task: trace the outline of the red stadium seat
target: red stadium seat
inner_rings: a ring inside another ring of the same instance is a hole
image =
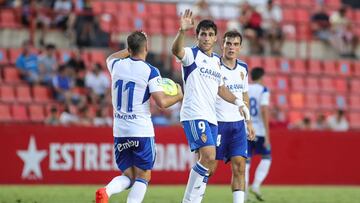
[[[155,3],[147,3],[145,6],[147,7],[146,10],[147,11],[149,16],[156,17],[161,17],[163,13],[162,6],[162,5],[163,4],[159,3],[153,2]]]
[[[5,104],[0,104],[0,122],[8,122],[12,120],[11,113],[10,114],[10,109],[9,105]]]
[[[350,83],[350,92],[353,94],[360,94],[360,87],[359,89],[360,85],[360,81],[359,79],[355,79],[355,78],[351,80]]]
[[[305,91],[305,81],[303,76],[292,76],[290,80],[291,80],[291,89],[294,91]]]
[[[303,24],[309,23],[310,16],[309,13],[308,9],[302,8],[297,8],[295,9],[296,13],[295,11],[296,15],[296,22],[299,23],[305,23]]]
[[[296,5],[297,1],[295,0],[280,0],[279,3],[280,1],[281,5],[286,6],[292,7],[292,6]]]
[[[177,18],[177,8],[175,3],[166,3],[164,4],[163,5],[163,13],[165,18],[169,17],[172,18]]]
[[[360,77],[360,61],[356,61],[353,63],[352,74],[353,76]],[[360,32],[359,35],[360,37]]]
[[[320,75],[322,72],[322,64],[320,60],[318,60],[310,59],[309,61],[308,68],[308,72],[313,75]]]
[[[334,92],[335,88],[334,90],[334,79],[329,77],[324,77],[320,78],[320,83],[321,91],[324,92]]]
[[[105,54],[103,50],[93,50],[89,52],[89,57],[91,62],[93,63],[97,63],[101,64],[103,68],[107,68],[105,67],[106,63],[105,65],[106,61],[106,57]]]
[[[104,1],[103,4],[103,12],[105,13],[114,15],[120,12],[121,13],[125,14],[124,15],[132,12],[131,5],[130,3],[130,9],[126,9],[120,8],[118,7],[119,3],[115,1]]]
[[[272,95],[276,96],[275,97],[274,102],[275,100],[275,105],[281,108],[286,109],[289,107],[287,94],[281,93],[277,93]]]
[[[284,76],[276,76],[275,80],[276,82],[276,88],[277,90],[286,92],[289,91],[289,84],[288,77]]]
[[[322,72],[326,75],[330,75],[333,76],[338,75],[338,74],[335,61],[325,60],[327,61],[323,61],[324,71]]]
[[[265,70],[267,70],[266,67],[263,66],[263,58],[261,57],[256,56],[253,56],[249,57],[247,61],[246,61],[248,65],[249,68],[251,69],[255,67],[264,67]],[[275,63],[274,60],[273,63]],[[270,65],[269,68],[271,68]],[[275,64],[270,64],[273,65]],[[267,60],[269,60],[268,58]]]
[[[347,83],[346,79],[342,78],[336,78],[335,80],[334,78],[336,92],[341,93],[347,93],[348,91]]]
[[[105,32],[109,33],[113,31],[115,23],[114,22],[114,18],[115,14],[111,14],[105,13],[107,14],[100,15],[99,22],[101,29],[102,30]]]
[[[43,105],[36,104],[32,104],[28,106],[29,113],[30,119],[31,121],[36,122],[44,122],[45,118],[45,113]]]
[[[12,48],[8,50],[9,52],[9,56],[10,62],[11,64],[15,64],[17,59],[21,54],[22,53],[22,49],[18,48]]]
[[[122,16],[120,15],[118,15],[116,21],[117,19],[117,25],[115,29],[118,32],[130,32],[133,28],[133,23],[131,18]]]
[[[163,23],[164,23],[163,27],[164,29],[163,31],[165,35],[173,35],[177,33],[179,27],[178,26],[179,22],[178,22],[177,18],[163,18]]]
[[[137,16],[146,17],[148,16],[146,16],[148,12],[147,8],[146,3],[142,2],[135,2],[134,1],[133,6],[134,14]],[[152,15],[151,17],[153,17]]]
[[[291,69],[291,73],[301,74],[303,74],[301,75],[306,74],[307,70],[306,72],[306,61],[302,59],[294,59],[292,63]]]
[[[311,77],[306,77],[305,80],[306,91],[309,92],[318,92],[320,90],[319,85],[319,79],[317,77],[313,77],[309,76]]]
[[[296,20],[297,16],[297,15],[294,14],[296,13],[295,10],[296,9],[285,7],[282,9],[283,13],[283,20],[285,23],[294,24]]]
[[[350,124],[350,128],[355,129],[360,129],[360,113],[358,112],[350,112],[349,115]]]
[[[360,95],[350,95],[349,100],[349,104],[350,110],[359,111],[360,111]]]
[[[281,73],[285,73],[287,74],[291,72],[292,72],[292,61],[288,59],[282,58],[284,59],[280,59],[279,65]]]
[[[320,108],[332,110],[335,108],[335,100],[334,96],[333,96],[329,94],[321,94],[319,95],[320,103]]]
[[[266,87],[270,89],[270,91],[272,91],[276,89],[274,82],[274,80],[273,76],[270,76],[268,75],[263,78],[264,84]],[[251,80],[251,77],[249,77],[249,80]]]
[[[0,48],[0,65],[8,65],[9,63],[8,57],[7,50],[3,48]]]
[[[118,2],[115,2],[118,4],[118,8],[116,9],[120,9],[116,11],[116,13],[121,14],[123,16],[134,16],[134,6],[133,2],[129,1],[122,1]]]
[[[15,104],[11,106],[12,113],[12,117],[14,121],[21,122],[25,122],[29,121],[29,117],[27,111],[26,106],[22,104],[18,105],[20,104]]]
[[[329,6],[333,8],[337,8],[336,9],[340,7],[342,3],[341,4],[341,0],[325,0],[327,6]]]
[[[304,95],[302,93],[294,92],[296,93],[291,93],[290,96],[290,104],[292,108],[303,109],[304,105]]]
[[[297,5],[305,8],[312,8],[310,7],[314,6],[314,1],[312,0],[303,0],[301,1],[297,1]]]
[[[147,19],[146,24],[147,24],[146,27],[147,27],[146,30],[149,34],[153,35],[154,34],[162,34],[162,22],[161,18],[152,17],[152,18]]]
[[[49,91],[47,87],[41,86],[33,86],[33,90],[32,88],[33,93],[33,97],[35,102],[46,102],[44,103],[51,101],[51,99],[49,95]]]
[[[337,64],[337,71],[338,75],[346,76],[350,76],[352,69],[352,65],[351,61],[347,60],[339,60]]]
[[[302,120],[304,116],[302,112],[297,110],[296,111],[292,110],[288,112],[288,119],[290,123],[296,123]]]
[[[15,89],[16,93],[16,97],[18,102],[29,103],[32,101],[32,95],[31,97],[30,87],[27,85],[17,85]]]
[[[276,74],[280,72],[279,67],[281,67],[281,65],[279,65],[279,58],[275,57],[264,57],[262,62],[261,59],[261,58],[255,57],[255,58],[251,60],[254,60],[250,62],[251,64],[250,68],[251,67],[252,68],[256,66],[260,66],[263,67],[267,75],[268,74]],[[253,64],[255,65],[252,65]]]
[[[314,110],[318,110],[320,101],[319,100],[318,94],[316,93],[312,94],[314,93],[307,93],[305,96],[305,108],[311,109]]]
[[[103,3],[105,2],[99,1],[91,1],[91,4],[92,10],[95,16],[96,15],[103,14],[104,12],[104,7]]]
[[[3,102],[14,102],[15,100],[15,96],[14,87],[11,85],[1,85],[0,88],[0,100]]]
[[[16,11],[11,9],[1,9],[0,16],[0,27],[16,28],[20,27],[20,24],[17,19],[16,15]]]
[[[4,68],[3,71],[4,82],[9,83],[20,83],[21,81],[20,76],[20,72],[17,68],[13,67],[6,67],[8,68]]]

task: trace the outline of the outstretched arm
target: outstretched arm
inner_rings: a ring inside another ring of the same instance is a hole
[[[180,27],[178,32],[172,45],[172,52],[178,59],[182,59],[183,58],[185,53],[184,48],[184,46],[185,32],[190,29],[194,27],[194,19],[192,15],[192,11],[190,9],[186,9],[184,13],[184,14],[181,15],[180,20]]]

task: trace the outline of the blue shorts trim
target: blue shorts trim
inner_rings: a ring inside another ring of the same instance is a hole
[[[216,125],[212,124],[205,120],[191,120],[187,121],[183,121],[182,123],[186,136],[189,145],[192,152],[193,151],[197,150],[200,148],[207,146],[215,146],[215,142],[214,141],[217,135],[218,129]]]
[[[141,169],[146,170],[151,170],[155,162],[156,154],[154,137],[114,137],[115,156],[116,162],[119,169],[123,172],[127,169],[134,166]]]
[[[271,149],[264,146],[265,138],[263,137],[257,136],[255,139],[255,141],[248,141],[248,157],[253,157],[251,156],[256,155],[258,154],[264,156],[271,155]]]
[[[247,159],[248,153],[247,138],[245,124],[243,120],[242,121],[230,122],[218,122],[218,126],[219,132],[216,141],[216,160],[223,160],[226,164],[233,157],[237,156],[241,156]]]

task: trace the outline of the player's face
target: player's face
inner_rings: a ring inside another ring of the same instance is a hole
[[[205,52],[211,52],[215,43],[217,39],[215,32],[212,28],[208,29],[200,29],[200,31],[197,37],[198,41],[198,45],[201,50]]]
[[[240,42],[240,38],[238,37],[226,37],[224,41],[223,47],[223,56],[228,59],[236,59],[239,55],[241,47]]]

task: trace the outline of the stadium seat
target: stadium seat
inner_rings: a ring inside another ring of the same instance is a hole
[[[263,78],[264,84],[269,90],[270,88],[270,92],[277,90],[276,89],[276,87],[274,83],[274,77],[272,76],[266,76]],[[250,78],[249,79],[250,81]]]
[[[360,61],[356,60],[358,61],[354,61],[352,69],[351,73],[352,71],[352,76],[360,77]],[[359,35],[360,37],[360,32]]]
[[[88,53],[89,55],[90,60],[93,64],[98,63],[103,66],[101,67],[105,69],[106,69],[105,64],[106,66],[105,62],[106,64],[106,58],[105,54],[103,50],[92,50]]]
[[[274,102],[275,100],[275,105],[283,109],[285,109],[289,108],[288,100],[287,95],[288,94],[280,93],[276,93],[272,95],[276,96],[275,97]]]
[[[264,65],[263,62],[263,58],[258,56],[252,56],[250,57],[249,57],[247,61],[246,61],[248,65],[248,67],[250,70],[255,67],[264,67],[265,70],[267,70],[267,67],[262,66]],[[273,65],[272,63],[271,65]]]
[[[320,101],[319,102],[318,94],[316,93],[307,93],[305,96],[305,108],[308,109],[314,110],[318,110]]]
[[[302,120],[304,116],[302,112],[298,110],[292,110],[288,112],[288,119],[290,123],[296,123]]]
[[[357,79],[353,78],[350,82],[350,92],[353,94],[360,94],[360,79]]]
[[[148,16],[146,16],[148,12],[147,8],[146,3],[142,2],[134,2],[133,5],[133,9],[134,13],[133,15],[135,14],[137,16],[146,17]],[[151,17],[153,17],[152,15]]]
[[[134,16],[134,5],[132,1],[122,1],[118,2],[114,1],[118,4],[118,7],[116,13],[123,15],[121,16],[126,16],[131,17],[129,16]]]
[[[163,13],[162,6],[162,4],[160,3],[155,2],[153,3],[148,3],[144,6],[146,6],[146,10],[149,16],[154,17],[161,17]]]
[[[314,1],[312,0],[301,0],[303,1],[298,1],[296,2],[298,6],[299,6],[309,9],[313,6],[314,6]]]
[[[306,61],[302,59],[294,59],[291,66],[291,73],[302,74],[302,75],[306,74],[307,70],[306,72]]]
[[[338,75],[345,76],[350,76],[352,69],[352,65],[351,61],[347,60],[339,60],[337,64],[337,67],[336,67]]]
[[[305,24],[309,23],[310,16],[309,13],[308,9],[304,8],[297,8],[295,9],[296,17],[296,22],[300,24]]]
[[[336,65],[335,61],[329,60],[325,60],[327,61],[323,61],[323,68],[324,66],[323,73],[326,75],[335,76],[339,74],[337,71]]]
[[[335,98],[335,104],[337,109],[347,109],[348,107],[348,103],[347,99],[344,95],[338,94],[337,94]]]
[[[295,9],[287,7],[285,7],[281,10],[283,11],[283,15],[282,13],[284,23],[295,24],[296,19],[297,15],[295,15]],[[294,3],[293,5],[295,5]]]
[[[15,28],[21,27],[20,26],[20,24],[18,20],[17,19],[16,15],[16,11],[12,9],[1,9],[0,16],[0,27]]]
[[[16,97],[18,102],[26,103],[30,103],[32,100],[32,98],[30,88],[28,85],[18,85],[15,87]]]
[[[18,57],[21,55],[22,49],[18,48],[11,48],[8,50],[9,56],[10,61],[8,61],[12,64],[15,64]]]
[[[104,13],[114,15],[120,12],[121,13],[123,13],[123,15],[128,14],[132,12],[131,8],[131,4],[130,7],[130,9],[126,9],[120,8],[118,7],[119,3],[115,1],[105,1],[101,4],[103,4],[103,11]]]
[[[280,91],[288,92],[289,90],[289,86],[288,77],[284,76],[277,76],[275,77],[276,85],[276,89]]]
[[[15,100],[15,96],[14,87],[11,85],[1,85],[0,88],[0,100],[3,102],[14,102]]]
[[[309,92],[318,92],[320,90],[319,83],[319,79],[316,77],[315,77],[310,76],[305,78],[305,83],[306,91]]]
[[[49,91],[47,87],[41,86],[33,86],[32,90],[33,96],[34,101],[36,102],[45,103],[51,101],[51,99],[49,95]]]
[[[179,22],[178,22],[177,18],[171,18],[165,17],[167,18],[163,18],[163,29],[164,27],[163,33],[166,35],[172,35],[176,34],[178,30],[178,26]]]
[[[333,95],[327,94],[320,94],[319,96],[320,104],[320,108],[324,109],[333,110],[335,107],[335,97]]]
[[[10,112],[10,108],[8,104],[4,104],[0,103],[0,122],[8,122],[12,120],[11,114]]]
[[[349,114],[350,128],[355,129],[359,129],[360,127],[360,113],[358,112],[350,112]]]
[[[347,80],[343,78],[336,78],[335,80],[334,78],[335,84],[335,88],[337,93],[347,93],[348,91]]]
[[[292,78],[290,79],[291,83],[291,90],[296,91],[301,91],[301,92],[305,91],[305,81],[303,76],[297,76],[295,75],[290,77]]]
[[[335,88],[334,90],[334,79],[330,77],[321,77],[320,80],[320,87],[322,92],[334,92]]]
[[[119,14],[116,20],[117,20],[117,25],[115,29],[115,31],[120,32],[130,32],[133,28],[133,23],[131,18],[122,16],[120,15]]]
[[[8,65],[9,63],[7,51],[5,48],[0,48],[0,65]]]
[[[342,0],[326,0],[326,5],[332,8],[336,9],[340,8],[341,4],[342,4],[341,1]]]
[[[102,31],[109,33],[113,31],[115,23],[114,22],[114,16],[116,15],[112,14],[107,13],[100,15],[99,19],[99,23]]]
[[[360,95],[350,95],[349,98],[349,106],[350,110],[359,111],[360,111]]]
[[[309,63],[308,65],[308,69],[307,69],[309,74],[316,75],[320,75],[322,72],[322,64],[320,60],[310,59],[308,63]]]
[[[251,61],[249,65],[252,68],[256,66],[260,66],[264,68],[267,74],[276,74],[280,72],[279,70],[279,66],[281,67],[283,66],[279,65],[279,59],[276,57],[264,57],[263,60],[263,62],[259,61],[257,63],[257,58],[253,59],[251,59],[255,61]],[[251,64],[253,64],[254,62],[255,66]],[[281,70],[282,72],[282,69]]]
[[[20,75],[20,71],[17,68],[13,67],[7,67],[3,69],[3,72],[4,82],[9,83],[13,83],[11,84],[17,83],[21,83]]]
[[[29,113],[30,119],[30,121],[37,122],[44,122],[45,118],[45,114],[43,105],[36,104],[32,104],[28,106]]]
[[[26,106],[22,104],[15,104],[11,106],[11,109],[13,121],[20,122],[25,122],[29,121],[29,117],[27,111]]]
[[[173,18],[177,18],[177,7],[175,3],[167,3],[163,4],[163,13],[165,18],[169,18],[167,17]]]
[[[280,0],[279,3],[283,6],[289,7],[287,6],[292,7],[295,5],[296,5],[297,1],[295,0]]]
[[[104,12],[104,6],[102,1],[91,1],[92,13],[93,11],[94,15],[96,15],[103,14]]]
[[[283,59],[278,60],[281,62],[279,62],[280,72],[283,73],[290,74],[288,73],[292,72],[292,61],[288,59],[283,58]]]
[[[153,17],[146,20],[146,30],[150,35],[157,34],[162,34],[162,21],[160,17]]]
[[[290,94],[290,104],[291,108],[302,109],[303,109],[304,105],[304,95],[302,93],[296,92],[294,92]]]

